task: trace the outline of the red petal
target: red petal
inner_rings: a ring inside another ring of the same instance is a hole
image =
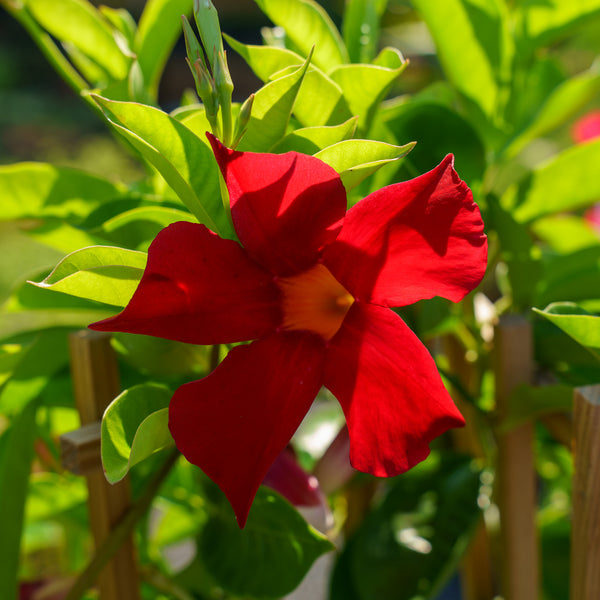
[[[324,247],[336,238],[346,211],[346,197],[345,190],[337,173],[325,163],[313,157],[293,152],[279,155],[263,153],[237,152],[224,147],[214,136],[207,134],[224,177],[229,192],[232,217],[237,234],[243,246],[252,257],[274,273],[280,275],[290,275],[309,268],[318,260]]]
[[[276,328],[281,320],[279,293],[271,275],[253,262],[236,242],[222,239],[202,225],[184,222],[177,222],[162,230],[150,245],[146,269],[136,291],[126,308],[118,315],[89,326],[95,330],[137,333],[197,344],[229,343],[262,337]]]
[[[305,415],[322,384],[324,345],[317,335],[297,332],[275,334],[251,344],[234,348],[214,372],[202,380],[180,386],[170,403],[169,426],[177,446],[190,462],[198,466],[223,490],[235,511],[239,524],[243,527],[257,489],[275,459],[285,447]]]
[[[337,279],[356,297],[366,301],[389,306],[401,306],[438,295],[453,301],[459,301],[480,282],[484,274],[487,261],[487,242],[480,213],[467,186],[458,176],[453,167],[453,157],[449,154],[435,169],[410,181],[388,186],[372,194],[357,204],[348,213],[338,239],[325,251],[324,262]]]
[[[399,316],[389,309],[356,302],[350,310],[338,334],[331,340],[325,366],[325,384],[339,400],[345,414],[350,436],[350,461],[355,468],[379,476],[392,476],[407,471],[429,455],[429,443],[448,429],[464,425],[464,420],[443,385],[431,355]]]

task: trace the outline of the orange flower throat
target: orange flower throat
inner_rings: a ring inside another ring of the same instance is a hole
[[[283,294],[283,300],[282,304],[283,316],[282,328],[286,330],[307,330],[318,334],[328,341],[335,335],[340,328],[347,313],[354,301],[353,296],[339,283],[328,269],[323,264],[318,264],[308,270],[296,275],[278,278],[277,282]]]

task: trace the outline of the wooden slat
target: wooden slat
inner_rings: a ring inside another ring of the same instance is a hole
[[[532,423],[526,423],[498,436],[497,497],[500,513],[503,564],[502,589],[504,597],[511,600],[536,600],[539,596],[539,557],[536,524],[537,503],[535,469],[533,449],[534,431]],[[495,330],[495,361],[496,403],[499,419],[503,421],[508,409],[508,398],[517,385],[531,382],[533,373],[533,346],[531,325],[523,316],[509,315],[501,318]]]
[[[71,359],[71,369],[75,399],[83,426],[100,421],[106,407],[120,393],[120,386],[117,362],[110,344],[110,336],[104,333],[86,330],[71,334],[69,339]],[[106,481],[102,469],[89,471],[86,476],[88,488],[88,503],[91,529],[97,546],[105,539],[111,529],[122,517],[130,505],[130,488],[128,478],[112,486]],[[137,572],[136,555],[131,536],[121,547],[99,576],[98,582],[101,600],[139,600],[139,580]]]
[[[573,513],[572,520],[572,533],[570,595],[571,600],[599,600],[600,594],[600,384],[576,389],[574,395],[574,425],[573,432],[574,474],[572,496]]]

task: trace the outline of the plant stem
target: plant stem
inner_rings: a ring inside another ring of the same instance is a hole
[[[79,600],[91,586],[92,587],[101,571],[114,555],[149,507],[164,480],[180,455],[178,450],[173,450],[162,465],[149,482],[140,498],[136,500],[97,550],[91,561],[78,578],[64,600]]]

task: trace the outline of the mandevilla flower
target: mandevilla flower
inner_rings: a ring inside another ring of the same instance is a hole
[[[210,344],[255,341],[234,347],[211,375],[177,388],[169,407],[169,428],[180,451],[219,485],[232,504],[240,526],[244,525],[255,493],[272,463],[290,440],[323,384],[335,395],[344,410],[350,437],[350,461],[355,468],[379,476],[394,476],[409,469],[429,456],[429,443],[448,429],[465,424],[442,382],[430,353],[391,307],[400,307],[437,295],[457,302],[478,285],[485,271],[488,247],[481,216],[469,189],[453,169],[453,156],[447,156],[434,170],[407,182],[390,185],[370,195],[346,212],[346,193],[338,173],[317,158],[292,152],[280,155],[232,151],[208,134],[230,195],[231,217],[241,244],[220,237],[202,225],[179,221],[162,230],[150,246],[146,270],[132,299],[120,314],[92,325],[92,329],[143,334],[197,344]]]

